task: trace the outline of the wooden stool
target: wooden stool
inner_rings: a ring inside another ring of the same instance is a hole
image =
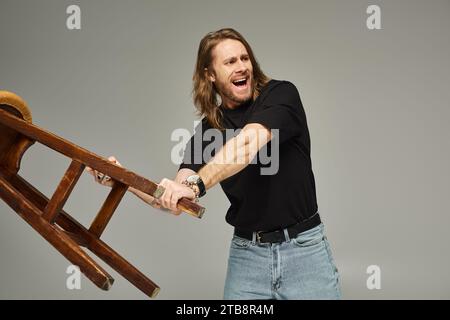
[[[99,240],[114,212],[128,188],[133,187],[157,198],[163,194],[164,188],[124,168],[114,165],[106,159],[76,145],[32,124],[31,112],[24,101],[18,96],[10,92],[0,91],[0,197],[43,237],[73,264],[78,266],[85,276],[101,289],[108,290],[114,282],[113,278],[87,254],[81,247],[87,248],[148,296],[155,297],[160,289],[157,285],[101,240]],[[23,153],[36,141],[72,159],[71,163],[61,180],[50,200],[18,174]],[[87,229],[62,209],[86,165],[108,176],[114,181],[114,185],[89,229]],[[177,205],[182,210],[201,219],[205,209],[184,197]]]

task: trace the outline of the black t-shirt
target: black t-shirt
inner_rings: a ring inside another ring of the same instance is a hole
[[[234,227],[250,231],[269,231],[284,228],[306,219],[318,211],[315,184],[310,155],[310,139],[306,117],[297,88],[291,83],[287,81],[271,80],[263,89],[256,100],[242,105],[235,109],[229,109],[221,107],[223,113],[222,126],[227,129],[239,129],[249,123],[259,123],[270,129],[278,129],[278,137],[270,142],[258,152],[256,163],[252,163],[236,174],[224,180],[220,184],[231,204],[226,215],[226,221]],[[203,118],[186,148],[183,162],[179,168],[189,168],[197,172],[210,160],[202,156],[205,150],[214,139],[209,135],[202,135],[206,130],[211,128],[208,122]],[[222,131],[222,144],[232,136]],[[278,166],[274,165],[276,150],[277,139],[278,139]],[[271,174],[262,174],[262,169],[266,169]],[[267,159],[272,159],[272,163],[267,163]],[[195,148],[194,145],[201,145],[201,148]]]

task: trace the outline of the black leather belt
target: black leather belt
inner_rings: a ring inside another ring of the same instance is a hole
[[[264,232],[265,231],[261,231],[253,232],[235,228],[234,230],[234,234],[239,237],[249,240],[253,241],[253,234],[256,233],[256,241],[259,243],[279,243],[283,242],[287,240],[284,233],[284,229],[277,230]],[[310,229],[317,226],[321,223],[319,212],[316,212],[313,216],[299,223],[290,226],[286,228],[288,232],[289,238],[294,238],[300,233]]]

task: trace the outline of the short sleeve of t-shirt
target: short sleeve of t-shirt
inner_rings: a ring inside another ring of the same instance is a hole
[[[204,141],[203,137],[203,133],[210,128],[210,126],[204,117],[201,122],[196,126],[194,135],[191,138],[187,144],[184,151],[183,161],[180,165],[178,170],[185,168],[187,168],[197,172],[206,164],[205,160],[203,156],[203,151],[205,148],[208,141]]]
[[[255,105],[255,109],[250,116],[247,123],[258,123],[263,125],[268,129],[279,129],[279,142],[281,143],[295,136],[300,136],[306,124],[306,118],[300,97],[297,88],[291,83],[287,81],[280,81],[271,88],[269,90],[263,99]]]

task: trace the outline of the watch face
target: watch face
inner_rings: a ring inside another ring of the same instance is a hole
[[[190,183],[192,183],[197,184],[200,177],[197,175],[192,175],[188,177],[187,177],[186,181]]]

